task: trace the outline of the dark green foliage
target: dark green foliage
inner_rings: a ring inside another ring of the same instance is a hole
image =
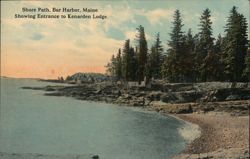
[[[137,45],[138,51],[137,49],[138,53],[137,51],[138,57],[138,79],[139,83],[144,80],[145,73],[146,69],[145,71],[147,60],[147,43],[144,30],[144,26],[143,28],[141,25],[137,28],[138,34],[136,36]]]
[[[138,59],[134,50],[135,49],[131,47],[130,50],[130,56],[131,60],[130,71],[131,69],[130,77],[129,79],[133,81],[136,81],[138,78]]]
[[[184,35],[182,31],[182,26],[183,26],[181,17],[180,12],[179,10],[176,10],[174,14],[174,18],[172,31],[170,34],[170,40],[168,44],[170,48],[169,48],[167,56],[162,66],[162,76],[167,78],[170,81],[178,82],[183,80],[183,69],[182,71],[183,65],[183,58],[184,46],[185,40]]]
[[[213,41],[214,39],[212,37],[212,26],[211,17],[210,13],[211,13],[209,9],[205,9],[202,14],[200,20],[200,25],[199,39],[198,50],[199,48],[199,53],[198,53],[202,61],[207,55],[209,51],[210,53],[213,48]]]
[[[174,54],[169,54],[165,59],[161,69],[161,72],[162,76],[166,78],[170,81],[176,81],[178,78],[178,76],[176,68],[177,65],[176,60],[176,56],[175,58]]]
[[[126,40],[124,45],[122,59],[122,76],[125,80],[129,81],[130,80],[135,80],[137,79],[138,67],[138,63],[136,55],[134,50],[130,45],[130,40]]]
[[[203,61],[203,62],[200,68],[201,72],[200,71],[202,81],[216,81],[218,78],[220,72],[219,71],[220,65],[219,56],[213,52],[208,52],[208,53],[204,60]]]
[[[130,75],[132,70],[130,70],[131,68],[131,51],[130,44],[130,40],[128,40],[130,39],[126,40],[124,45],[122,59],[122,74],[124,78],[124,79],[129,80]]]
[[[159,33],[157,34],[156,39],[152,46],[148,55],[147,44],[144,29],[141,25],[137,28],[136,42],[137,42],[135,49],[130,46],[130,41],[126,40],[122,53],[119,49],[117,56],[112,56],[110,63],[107,66],[107,70],[110,75],[114,76],[118,79],[122,78],[128,81],[143,81],[145,77],[148,79],[154,78],[155,79],[165,78],[172,82],[193,82],[216,81],[250,81],[250,52],[248,48],[249,44],[247,38],[247,28],[248,26],[246,18],[241,14],[237,12],[236,7],[233,7],[227,20],[225,31],[226,34],[224,38],[219,34],[215,42],[212,36],[213,31],[212,28],[211,14],[209,9],[205,9],[200,17],[199,32],[193,36],[191,29],[185,34],[182,30],[183,25],[181,15],[179,10],[176,10],[173,17],[173,25],[168,43],[169,48],[167,51],[166,55],[164,55]]]
[[[146,76],[149,78],[153,77],[155,79],[159,79],[161,76],[161,66],[163,62],[163,48],[161,44],[159,32],[156,37],[156,38],[155,42],[151,48],[150,53],[148,56],[147,67],[146,72]]]
[[[194,60],[195,58],[195,45],[196,47],[195,37],[193,37],[191,29],[189,29],[187,34],[184,37],[184,42],[183,47],[184,47],[183,51],[183,55],[181,59],[182,67],[182,72],[183,78],[182,80],[186,82],[190,82],[195,80],[196,74],[195,69],[196,69]]]
[[[219,34],[215,43],[214,47],[214,51],[215,57],[216,55],[218,59],[215,59],[218,64],[216,70],[217,70],[217,74],[215,75],[215,79],[218,81],[224,81],[225,77],[223,72],[224,72],[223,58],[223,54],[222,53],[225,43],[225,38],[221,37],[221,35]]]
[[[236,9],[236,7],[233,7],[228,18],[225,33],[226,31],[225,43],[226,43],[223,49],[223,58],[222,60],[224,65],[225,71],[225,78],[231,81],[241,81],[242,79],[242,75],[245,65],[245,60],[244,60],[247,53],[248,44],[247,35],[247,24],[246,19],[243,15],[238,13]]]
[[[243,73],[243,77],[246,81],[250,81],[250,48],[248,48],[248,50],[247,54],[245,58],[245,68]]]
[[[152,78],[152,69],[153,71],[152,66],[152,58],[153,60],[152,56],[151,56],[154,49],[153,45],[150,50],[150,52],[152,53],[148,54],[147,60],[148,59],[146,64],[146,68],[145,75],[148,79]]]
[[[118,78],[116,79],[121,79],[122,77],[122,60],[121,53],[121,49],[119,49],[116,57],[115,73],[115,76]]]
[[[222,39],[221,34],[219,34],[215,43],[214,48],[214,52],[217,54],[221,54],[223,45],[223,37]]]
[[[114,55],[113,54],[111,60],[106,66],[106,70],[107,74],[109,74],[111,76],[115,77],[115,73],[116,59]]]
[[[170,41],[168,42],[169,48],[170,46],[169,52],[178,58],[181,55],[183,42],[183,34],[182,27],[183,27],[180,11],[178,10],[176,10],[174,14],[174,21],[172,22],[173,24],[172,32],[170,34]]]
[[[200,31],[198,35],[199,35],[199,41],[197,46],[196,55],[197,64],[199,69],[198,70],[199,74],[198,75],[199,78],[196,80],[206,81],[211,80],[215,80],[216,78],[215,72],[217,72],[217,70],[211,70],[213,69],[217,69],[217,67],[215,66],[209,66],[211,65],[219,63],[212,60],[215,60],[216,55],[214,55],[214,51],[213,42],[214,38],[212,36],[212,30],[211,13],[209,9],[205,9],[202,14],[200,20]]]

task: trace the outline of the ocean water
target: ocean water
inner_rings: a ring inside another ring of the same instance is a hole
[[[0,121],[0,152],[15,153],[35,153],[57,155],[61,156],[79,154],[85,155],[92,154],[98,155],[102,159],[168,159],[184,150],[186,142],[177,131],[186,123],[169,116],[163,116],[157,113],[145,111],[138,108],[123,107],[110,104],[97,103],[78,100],[68,97],[58,97],[44,96],[44,91],[20,89],[23,86],[39,86],[54,85],[56,84],[27,79],[19,79],[1,78],[1,98]]]

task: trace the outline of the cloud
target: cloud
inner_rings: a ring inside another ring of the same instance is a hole
[[[164,24],[160,21],[165,20],[171,21],[172,20],[172,16],[175,10],[175,9],[172,8],[166,9],[159,8],[157,9],[147,11],[143,10],[138,11],[138,14],[141,15],[145,16],[152,25],[161,24],[161,25]]]
[[[108,5],[103,8],[104,14],[108,16],[109,20],[104,23],[104,27],[106,31],[107,30],[111,27],[116,28],[120,28],[122,24],[124,24],[126,22],[135,23],[135,18],[134,20],[135,12],[136,10],[132,8],[126,3],[125,4],[114,7],[115,6]]]

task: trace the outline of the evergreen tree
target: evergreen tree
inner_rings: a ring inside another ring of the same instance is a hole
[[[174,18],[172,31],[170,34],[170,40],[168,44],[170,48],[169,48],[167,57],[166,57],[162,67],[162,73],[163,77],[167,77],[170,81],[181,81],[183,77],[181,76],[183,76],[181,68],[183,66],[181,58],[183,58],[181,56],[183,55],[184,47],[184,36],[182,30],[182,25],[183,27],[180,11],[178,10],[176,10],[174,14]]]
[[[117,78],[117,79],[121,79],[122,77],[122,62],[121,49],[119,49],[116,57],[116,63],[115,70],[115,74]]]
[[[213,52],[211,51],[212,52],[208,52],[207,56],[205,58],[202,63],[200,68],[201,72],[200,71],[201,77],[204,79],[202,80],[209,81],[214,81],[218,79],[218,76],[220,72],[219,73],[219,69],[221,65],[220,66],[219,56]]]
[[[146,69],[145,74],[148,79],[152,78],[153,74],[153,70],[154,70],[153,64],[155,59],[154,60],[153,54],[155,54],[154,51],[155,53],[155,48],[153,45],[150,50],[150,54],[148,54],[147,60],[148,58],[146,65]]]
[[[211,52],[213,47],[213,41],[214,39],[212,37],[212,26],[210,10],[208,8],[203,11],[203,12],[200,19],[200,23],[199,41],[199,53],[202,59],[203,59],[207,56],[208,52]]]
[[[215,54],[219,54],[217,55],[221,54],[222,50],[223,39],[220,33],[217,38],[214,46],[214,50]]]
[[[163,47],[161,43],[163,42],[160,40],[160,33],[157,33],[156,38],[155,45],[154,45],[157,56],[158,58],[159,56],[159,68],[161,66],[164,60],[163,49]],[[159,71],[158,73],[160,73]]]
[[[247,54],[245,58],[245,68],[243,74],[244,79],[249,82],[250,80],[250,48],[248,48],[248,50]]]
[[[145,69],[147,61],[147,43],[144,30],[144,26],[143,28],[141,25],[137,28],[138,34],[137,33],[136,37],[138,52],[138,79],[139,83],[144,80],[145,74]]]
[[[223,57],[223,56],[222,52],[224,47],[225,41],[225,39],[220,35],[222,34],[219,34],[216,40],[214,47],[214,53],[218,58],[220,60],[216,61],[218,62],[218,66],[217,71],[216,80],[224,81],[225,80],[225,76],[223,72],[224,72]]]
[[[243,15],[238,13],[236,8],[235,6],[231,9],[230,14],[228,18],[225,31],[226,32],[225,43],[226,43],[223,49],[223,63],[224,65],[226,78],[230,80],[231,81],[241,81],[242,79],[242,75],[245,64],[244,65],[244,60],[247,53],[248,44],[247,35],[247,24],[246,19]]]
[[[208,77],[209,78],[214,78],[208,76],[214,76],[206,72],[212,68],[205,68],[208,67],[210,66],[205,64],[204,65],[205,61],[204,60],[206,59],[206,63],[208,63],[212,64],[212,61],[211,62],[207,61],[207,60],[211,60],[213,59],[214,55],[211,54],[215,53],[213,51],[213,41],[214,39],[212,37],[212,26],[210,10],[208,8],[203,11],[203,12],[200,19],[200,23],[199,42],[197,51],[198,51],[196,55],[197,55],[198,65],[200,74],[200,78],[202,81],[206,81]],[[211,67],[214,68],[215,70],[215,67]],[[212,71],[215,72],[215,71],[216,70]],[[209,53],[210,55],[207,54]],[[210,57],[207,57],[208,56]]]
[[[115,75],[115,69],[116,63],[116,59],[114,55],[112,55],[111,60],[106,66],[106,71],[108,75],[109,73],[109,75],[114,77]]]
[[[175,58],[174,54],[168,54],[164,61],[163,65],[161,67],[161,71],[162,77],[168,78],[167,79],[171,82],[176,82],[178,78],[178,76],[176,68],[177,65],[176,60],[176,56]]]
[[[131,61],[130,70],[131,74],[130,75],[130,80],[135,81],[138,79],[138,62],[137,58],[138,59],[134,50],[135,49],[131,47],[130,50],[130,57]]]
[[[182,72],[184,76],[184,77],[183,81],[190,82],[195,80],[195,75],[196,75],[194,70],[195,70],[194,60],[195,58],[195,51],[194,53],[195,47],[195,38],[193,37],[191,29],[189,29],[187,34],[186,34],[184,38],[185,42],[183,48],[184,46],[184,49],[183,54],[181,59],[182,67]]]
[[[183,42],[183,34],[182,27],[183,27],[180,11],[178,10],[176,10],[174,14],[174,21],[172,22],[173,26],[172,31],[170,34],[170,41],[168,42],[169,48],[170,46],[169,52],[170,52],[176,56],[177,60],[180,55],[181,55]]]
[[[193,75],[195,75],[191,78],[193,78],[193,81],[198,82],[200,80],[200,76],[199,74],[200,68],[199,70],[200,65],[199,56],[198,57],[199,53],[199,46],[198,48],[199,44],[199,34],[195,34],[193,37],[194,41],[194,51],[193,56],[194,54],[193,67]]]
[[[152,77],[156,79],[160,78],[161,72],[161,66],[163,62],[163,48],[161,44],[159,32],[156,37],[156,38],[155,42],[151,48],[150,55],[148,56],[147,67],[147,75],[150,79]]]
[[[129,80],[131,69],[130,71],[131,65],[131,59],[130,50],[131,52],[130,48],[131,50],[130,45],[130,40],[128,39],[127,41],[126,39],[123,50],[122,63],[122,74],[124,78],[124,79]]]

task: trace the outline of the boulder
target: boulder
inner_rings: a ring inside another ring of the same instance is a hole
[[[224,100],[229,101],[236,100],[240,100],[242,98],[238,95],[237,94],[233,95],[230,95]]]
[[[170,92],[168,93],[162,94],[160,98],[162,102],[168,103],[172,103],[177,101],[179,99],[175,96],[176,95]]]

